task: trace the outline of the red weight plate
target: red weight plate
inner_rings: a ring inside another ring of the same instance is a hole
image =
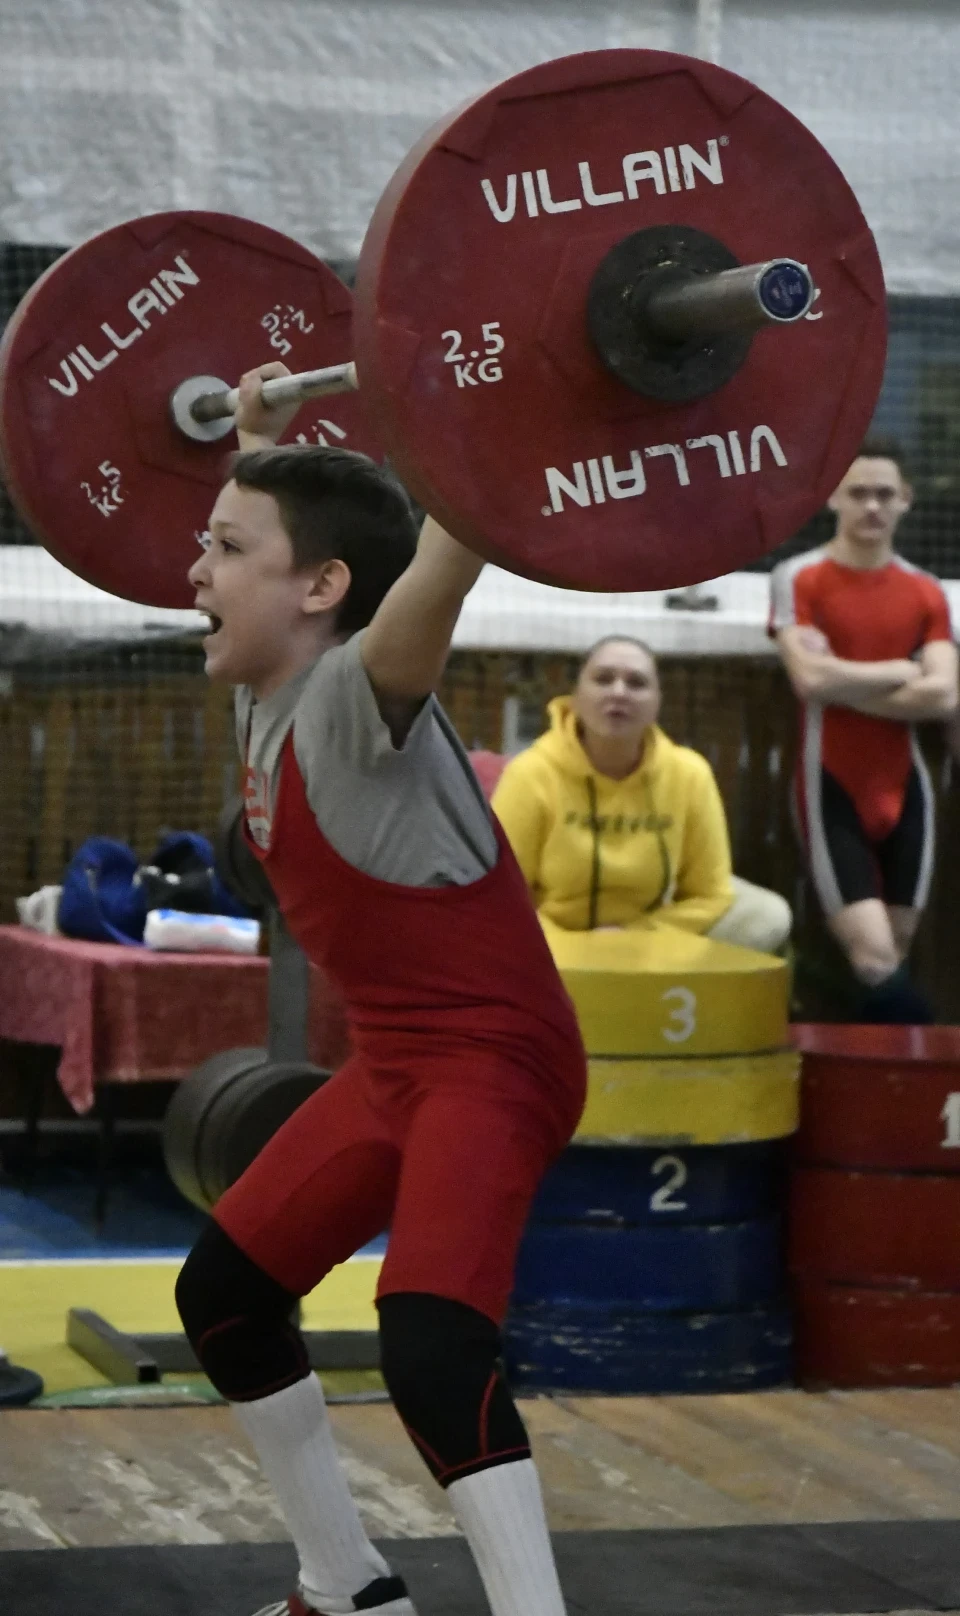
[[[221,479],[224,458],[236,438],[201,444],[185,438],[169,418],[169,395],[188,376],[211,375],[233,386],[246,368],[279,357],[296,371],[351,359],[351,293],[327,267],[306,249],[268,228],[217,213],[156,214],[109,230],[58,260],[28,293],[10,321],[0,347],[0,455],[10,492],[35,535],[67,566],[86,580],[127,599],[168,607],[188,607],[194,596],[186,578]],[[340,442],[380,457],[354,394],[313,401],[298,416],[288,438]]]
[[[793,1273],[835,1283],[960,1291],[960,1178],[935,1175],[864,1174],[827,1168],[797,1168],[791,1176],[789,1232],[789,1262]]]
[[[831,1387],[936,1386],[960,1382],[960,1295],[952,1294],[847,1288],[803,1282],[793,1290],[796,1337],[796,1368],[798,1381],[809,1390]]]
[[[960,1028],[814,1025],[793,1027],[793,1042],[803,1051],[801,1119],[795,1142],[795,1159],[805,1164],[912,1170],[927,1169],[943,1174],[960,1173]]]
[[[855,198],[829,155],[795,117],[745,80],[714,66],[665,52],[625,50],[590,53],[534,67],[478,99],[427,134],[401,166],[373,215],[357,278],[357,365],[366,401],[395,466],[415,495],[466,544],[509,569],[549,582],[601,591],[663,588],[716,576],[756,559],[795,532],[832,492],[863,439],[882,383],[886,330],[883,280],[875,245]],[[814,310],[795,326],[760,332],[736,378],[710,396],[682,406],[653,403],[632,392],[601,365],[586,328],[586,300],[593,272],[614,244],[643,227],[687,224],[718,239],[744,264],[788,255],[809,265],[821,294]]]

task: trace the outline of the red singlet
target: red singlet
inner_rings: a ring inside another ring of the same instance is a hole
[[[780,564],[772,574],[772,632],[794,624],[815,627],[827,636],[832,653],[842,659],[868,662],[912,657],[926,644],[952,638],[948,601],[938,580],[897,556],[877,571],[844,567],[820,548]],[[836,780],[852,801],[870,841],[880,842],[894,830],[902,816],[908,782],[916,760],[913,725],[870,716],[842,706],[808,704],[803,711],[802,775],[798,782],[802,795],[809,795],[808,773],[819,767]]]
[[[500,1322],[510,1293],[517,1245],[538,1179],[572,1136],[584,1102],[586,1062],[574,1011],[559,978],[516,862],[498,825],[499,860],[489,873],[470,884],[411,888],[372,878],[343,860],[317,828],[289,736],[285,744],[270,842],[265,851],[248,842],[263,862],[292,936],[339,987],[345,1002],[354,1051],[347,1063],[292,1117],[216,1207],[216,1220],[249,1256],[290,1291],[302,1295],[390,1222],[391,1234],[377,1294],[419,1290],[461,1301]]]

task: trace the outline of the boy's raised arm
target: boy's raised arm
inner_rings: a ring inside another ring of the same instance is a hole
[[[385,718],[387,705],[419,704],[437,687],[448,656],[452,637],[465,598],[481,572],[484,562],[443,530],[431,517],[426,518],[412,563],[387,593],[369,626],[363,632],[361,657]]]

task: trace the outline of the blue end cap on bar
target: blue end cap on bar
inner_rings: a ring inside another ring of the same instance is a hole
[[[805,267],[792,260],[781,260],[770,265],[760,279],[757,289],[757,294],[762,307],[771,319],[780,322],[788,322],[800,319],[810,309],[815,293],[813,279]]]

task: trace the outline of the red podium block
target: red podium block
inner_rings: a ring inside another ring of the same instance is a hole
[[[918,1170],[960,1175],[960,1027],[911,1027],[806,1024],[792,1027],[793,1042],[803,1054],[801,1120],[795,1143],[795,1160],[806,1165]]]
[[[800,1128],[794,1144],[788,1250],[796,1317],[796,1361],[799,1381],[808,1387],[944,1385],[960,1380],[960,1027],[801,1025],[792,1028],[793,1041],[803,1055]]]
[[[960,1176],[871,1173],[800,1167],[792,1172],[790,1208],[790,1270],[802,1280],[808,1278],[835,1284],[903,1289],[960,1292]]]
[[[806,1389],[947,1385],[960,1381],[960,1294],[883,1290],[833,1286],[804,1279],[795,1289],[797,1377]]]

